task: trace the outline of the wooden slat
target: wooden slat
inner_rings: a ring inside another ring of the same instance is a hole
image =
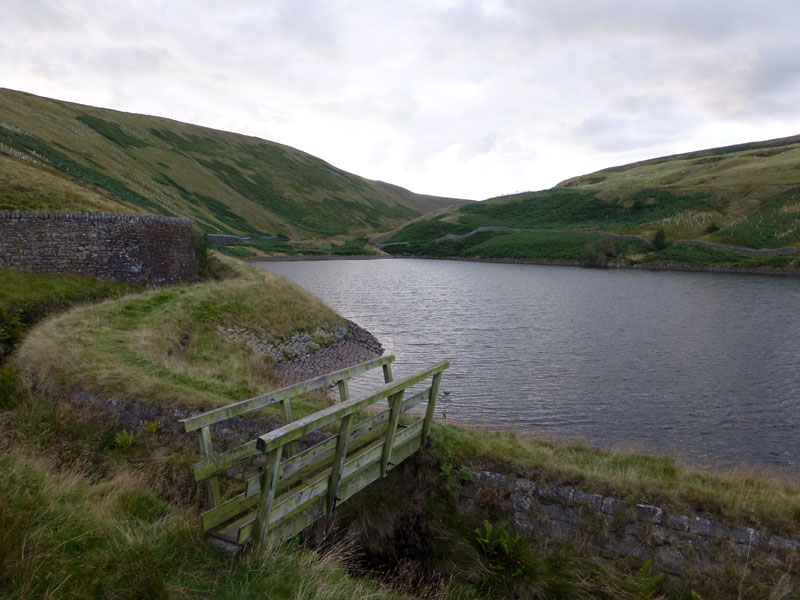
[[[279,494],[301,479],[316,475],[323,467],[329,464],[338,444],[339,436],[323,441],[287,460],[281,461],[280,467],[281,471],[275,494]],[[245,484],[245,491],[203,513],[201,519],[204,531],[212,529],[241,513],[256,506],[261,488],[260,481],[263,475],[259,473],[248,479]],[[389,417],[389,409],[355,424],[349,436],[349,447],[358,450],[364,445],[383,434]],[[422,391],[403,404],[403,410],[407,410],[424,401],[426,392]]]
[[[281,446],[278,446],[269,452],[267,459],[267,464],[261,480],[261,493],[259,497],[259,506],[257,514],[257,529],[260,541],[265,540],[268,530],[268,524],[270,519],[270,515],[275,495],[280,468]]]
[[[284,425],[288,424],[293,422],[291,407],[291,398],[284,398],[281,402],[281,408]],[[286,458],[290,458],[298,453],[297,444],[296,440],[285,444],[284,449]]]
[[[291,398],[312,390],[338,383],[341,379],[348,379],[376,367],[387,365],[395,360],[395,356],[386,356],[370,361],[276,390],[245,400],[241,401],[191,417],[180,420],[184,425],[187,432],[265,407],[287,398]]]
[[[401,412],[401,407],[404,390],[393,395],[389,398],[390,410],[389,422],[384,440],[384,444],[381,465],[381,475],[386,476],[388,464],[391,460],[391,456],[394,445],[394,441]]]
[[[246,480],[244,491],[221,504],[218,495],[212,507],[202,515],[204,530],[224,528],[212,534],[241,544],[248,539],[262,540],[269,536],[280,539],[297,532],[373,481],[381,477],[420,448],[428,435],[442,374],[450,363],[443,361],[415,374],[396,381],[392,380],[391,357],[384,357],[386,362],[371,361],[355,367],[383,366],[385,384],[365,397],[350,399],[347,379],[354,371],[347,369],[227,407],[246,412],[260,407],[259,402],[281,402],[285,425],[239,447],[214,455],[211,443],[209,425],[200,426],[201,447],[207,456],[194,467],[196,478],[217,481],[217,475],[233,466],[263,453],[268,457],[264,472]],[[290,397],[323,381],[338,384],[341,402],[296,421],[292,420]],[[339,421],[339,434],[299,453],[288,449],[303,435]],[[428,405],[424,418],[406,427],[399,427],[401,414],[425,400]],[[356,421],[361,410],[385,397],[389,399],[389,409]],[[409,387],[433,377],[430,387],[403,401],[405,392]],[[197,416],[208,418],[212,423],[221,414],[219,410]],[[280,398],[275,396],[291,389],[293,394]],[[287,447],[287,459],[281,460],[283,447]],[[195,425],[187,420],[185,424],[188,430]]]
[[[193,467],[195,479],[199,481],[209,478],[253,457],[261,454],[256,447],[256,440],[252,440],[242,445],[224,452],[217,453],[213,457],[207,458],[195,464]]]
[[[255,439],[227,451],[214,454],[214,456],[200,461],[193,466],[195,480],[200,481],[223,472],[230,468],[261,454],[257,449]],[[404,412],[428,399],[428,389],[412,396],[403,403],[403,412]],[[354,436],[359,434],[366,421],[362,421],[357,424],[354,431]],[[296,455],[302,455],[328,441],[324,441]],[[389,410],[381,412],[384,423],[388,421]],[[335,448],[335,439],[330,437],[330,449]]]
[[[327,494],[327,500],[326,504],[329,513],[332,513],[336,502],[336,495],[339,485],[339,481],[342,469],[347,453],[350,437],[351,424],[353,416],[351,413],[342,418],[340,429],[337,439],[337,444],[331,468],[331,472]]]
[[[347,414],[351,414],[379,400],[397,393],[446,369],[449,365],[449,361],[442,361],[414,375],[388,383],[367,396],[330,407],[298,420],[291,424],[260,436],[257,440],[257,448],[262,452],[268,452],[276,447],[297,439],[310,432],[337,421]]]
[[[428,437],[433,420],[436,402],[442,374],[441,372],[434,375],[429,393],[429,398],[422,433],[422,444],[425,444]]]
[[[338,382],[338,387],[340,402],[346,402],[350,399],[349,388],[347,380],[342,380]]]
[[[204,456],[209,457],[214,456],[213,447],[210,434],[210,429],[207,425],[199,430],[201,450]],[[219,505],[221,497],[219,485],[219,481],[217,477],[212,477],[208,479],[207,484],[209,504],[212,507]]]

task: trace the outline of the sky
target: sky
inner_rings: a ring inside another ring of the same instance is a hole
[[[0,38],[0,86],[78,103],[164,117],[258,137],[293,146],[361,176],[390,182],[420,193],[475,199],[550,187],[569,177],[652,157],[731,144],[800,134],[800,2],[779,0],[546,0],[140,0],[0,0],[3,28]]]

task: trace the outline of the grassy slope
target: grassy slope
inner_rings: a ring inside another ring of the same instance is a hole
[[[15,157],[0,155],[0,210],[19,210],[23,211],[44,210],[79,211],[124,213],[143,212],[138,208],[111,196],[101,190],[73,180],[68,176],[54,169]]]
[[[481,226],[496,226],[517,228],[598,231],[640,235],[652,239],[658,230],[664,229],[668,240],[693,239],[758,249],[788,247],[800,248],[800,136],[674,156],[622,166],[567,180],[551,190],[519,194],[443,210],[410,224],[385,241],[399,245],[384,248],[388,252],[422,254],[520,258],[581,261],[584,244],[574,243],[568,253],[555,249],[553,243],[564,247],[566,238],[554,238],[552,234],[530,234],[488,233],[457,243],[436,244],[433,240],[448,233],[462,234]],[[739,255],[724,251],[676,249],[667,254],[653,253],[643,261],[675,264],[786,267],[797,266],[796,257],[756,257]],[[648,250],[641,248],[618,248],[618,253],[633,261],[641,260]]]
[[[27,155],[90,186],[101,188],[102,200],[87,201],[83,209],[110,209],[120,198],[127,209],[190,217],[204,232],[283,233],[293,238],[324,237],[389,229],[418,215],[459,201],[420,195],[390,184],[368,180],[340,170],[306,153],[277,143],[159,118],[83,106],[4,89],[0,91],[0,152]],[[62,187],[43,171],[40,183],[45,196],[38,205],[32,194],[18,193],[16,184],[6,185],[0,178],[0,196],[5,207],[27,209],[57,207]],[[75,208],[77,198],[67,195],[63,208]]]
[[[342,318],[319,301],[286,280],[262,270],[243,268],[239,278],[186,287],[164,288],[77,309],[44,322],[27,336],[16,353],[22,380],[38,388],[56,390],[80,389],[96,394],[151,404],[211,408],[252,396],[277,386],[273,373],[274,360],[254,353],[245,343],[231,342],[219,327],[243,328],[260,338],[280,340],[299,330],[314,332],[318,327],[342,322]]]

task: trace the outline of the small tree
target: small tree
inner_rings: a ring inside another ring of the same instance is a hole
[[[653,241],[653,245],[656,251],[660,251],[667,247],[666,236],[664,229],[660,229],[656,234]]]
[[[603,266],[607,264],[608,260],[616,256],[616,246],[612,239],[605,237],[593,243],[590,242],[584,245],[582,254],[583,262],[588,266]]]

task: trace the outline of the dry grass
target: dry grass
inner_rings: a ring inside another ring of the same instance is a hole
[[[211,549],[197,534],[196,516],[180,511],[155,497],[135,472],[124,470],[96,484],[77,473],[55,473],[41,460],[15,452],[0,456],[0,589],[4,596],[23,600],[37,598],[107,598],[130,599],[205,598],[232,599],[264,597],[290,599],[404,598],[400,595],[382,591],[371,581],[350,578],[344,568],[349,555],[339,547],[321,554],[270,546],[236,561]]]
[[[247,274],[237,279],[191,286],[157,289],[92,306],[81,307],[46,321],[30,332],[17,351],[16,358],[23,385],[55,393],[75,389],[114,398],[163,405],[180,405],[190,407],[214,407],[251,396],[276,386],[270,358],[256,353],[245,344],[232,342],[219,332],[220,327],[243,327],[263,338],[279,340],[298,330],[312,331],[322,324],[340,322],[341,318],[318,300],[284,279],[267,272],[243,267]]]

